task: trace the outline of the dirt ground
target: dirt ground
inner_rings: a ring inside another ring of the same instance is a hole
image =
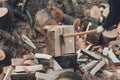
[[[47,53],[48,52],[46,47],[45,40],[44,36],[42,35],[33,28],[34,26],[35,25],[31,26],[30,26],[28,22],[17,20],[17,22],[16,22],[18,26],[18,27],[11,33],[15,36],[19,38],[21,38],[21,34],[24,34],[30,38],[35,45],[36,45],[37,49],[35,52]],[[33,18],[33,20],[35,19],[35,15],[37,12],[38,11],[44,8],[46,8],[47,4],[47,2],[50,0],[29,0],[26,7],[27,7],[27,8],[30,12]],[[94,5],[98,5],[102,3],[106,3],[108,1],[106,0],[89,0],[88,1],[91,1],[92,2],[87,2],[87,1],[87,0],[82,0],[78,0],[79,4],[81,8],[81,11],[79,12],[76,11],[74,18],[75,17],[80,17],[78,18],[83,19],[84,17],[84,13],[82,12],[86,9],[92,9],[90,8]],[[29,54],[31,52],[18,45],[14,43],[12,43],[8,40],[4,38],[2,38],[1,41],[1,45],[3,45],[3,44],[8,46],[9,47],[12,52],[13,50],[14,56],[14,57],[19,58],[17,57],[21,57],[25,54]],[[105,76],[99,72],[96,76],[92,76],[86,73],[84,73],[84,74],[79,71],[77,71],[77,73],[83,76],[83,80],[120,80],[120,79],[116,79],[115,75],[113,78],[109,78]]]

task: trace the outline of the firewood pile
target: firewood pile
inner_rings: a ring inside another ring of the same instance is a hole
[[[20,20],[17,20],[16,24],[20,27],[18,28],[13,28],[14,30],[9,32],[4,29],[0,29],[0,35],[2,38],[1,46],[5,45],[3,44],[8,44],[7,48],[8,47],[10,47],[11,51],[13,51],[14,56],[11,60],[11,65],[6,67],[3,67],[3,72],[0,65],[0,72],[1,72],[0,76],[0,80],[54,80],[62,73],[69,71],[77,73],[84,80],[120,80],[119,73],[120,75],[120,34],[119,36],[120,30],[120,24],[118,25],[114,25],[110,31],[105,31],[101,34],[102,33],[96,33],[96,30],[94,33],[74,36],[70,37],[65,37],[65,33],[67,35],[76,33],[85,32],[96,29],[97,27],[101,25],[107,16],[109,12],[109,6],[106,1],[100,0],[64,0],[36,0],[36,2],[32,0],[29,0],[26,5],[25,3],[27,9],[31,12],[31,16],[30,13],[26,11],[26,13],[29,17],[29,19],[24,21]],[[0,22],[1,20],[0,26],[5,26],[4,22],[2,18],[4,14],[0,15]],[[7,14],[4,19],[8,19],[11,14]],[[62,39],[59,38],[60,33],[62,35]],[[14,24],[11,22],[7,25]],[[35,4],[37,5],[32,5]],[[13,45],[12,47],[10,46]]]

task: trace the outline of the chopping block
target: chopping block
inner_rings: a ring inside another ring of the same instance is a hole
[[[45,39],[47,46],[48,50],[48,54],[49,54],[55,57],[67,55],[65,54],[72,54],[76,53],[75,44],[76,46],[75,42],[76,44],[75,39],[75,37],[73,37],[63,38],[63,41],[65,42],[62,42],[66,44],[62,45],[64,44],[61,44],[60,40],[59,35],[62,34],[74,33],[74,26],[72,25],[48,25],[44,27],[44,29],[46,32],[45,36],[46,40]]]

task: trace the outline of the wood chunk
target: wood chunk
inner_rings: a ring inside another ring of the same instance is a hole
[[[107,56],[108,54],[109,47],[105,47],[103,50],[103,52],[102,52],[104,56]]]
[[[41,80],[54,80],[58,77],[50,74],[48,74],[38,72],[36,72],[35,75],[36,79]]]
[[[108,56],[112,61],[114,63],[120,63],[120,61],[113,52],[111,48],[108,52]]]
[[[81,68],[80,70],[84,72],[86,72],[95,66],[98,62],[97,60],[94,60],[92,61],[86,65]]]
[[[35,59],[35,55],[24,55],[23,58],[24,60]]]
[[[52,56],[48,54],[36,53],[35,56],[35,58],[44,59],[50,60],[52,57]]]
[[[70,25],[55,25],[53,26],[46,26],[46,28],[45,28],[47,31],[46,36],[45,34],[46,40],[46,44],[49,44],[47,46],[49,53],[47,53],[55,57],[60,56],[66,54],[75,53],[76,52],[75,49],[75,38],[74,37],[66,38],[64,39],[65,43],[65,46],[61,44],[60,45],[60,41],[59,34],[65,33],[64,34],[70,33],[74,33],[74,26]]]
[[[85,49],[82,49],[81,52],[82,53],[86,54],[95,59],[101,59],[102,57],[101,56],[96,54],[93,52],[89,51]]]
[[[84,62],[88,61],[88,59],[77,59],[77,62]]]
[[[35,73],[28,73],[30,74],[26,73],[15,73],[11,74],[11,80],[36,80]]]
[[[103,70],[102,72],[104,72],[102,73],[109,77],[113,76],[114,73],[111,72],[107,70]]]
[[[15,68],[15,72],[26,72],[26,70],[30,72],[40,71],[43,70],[43,66],[41,65],[35,65],[33,66],[16,66]]]
[[[11,61],[11,65],[14,66],[19,66],[23,64],[24,60],[25,59],[19,58],[12,58]]]
[[[54,64],[53,69],[56,70],[62,70],[62,68],[55,59],[54,61],[53,59],[53,66]]]
[[[90,12],[90,16],[97,19],[100,19],[101,15],[101,13],[98,7],[97,6],[93,6]]]
[[[106,62],[103,58],[102,61],[99,62],[90,72],[91,75],[95,75],[97,71],[98,72],[106,63]]]
[[[9,67],[7,70],[7,72],[3,80],[9,80],[10,79],[10,75],[11,75],[13,71],[13,67]]]
[[[118,37],[118,33],[116,29],[114,29],[110,31],[105,31],[102,33],[104,42],[106,43],[104,44],[109,44],[109,42],[114,40]]]
[[[104,15],[102,16],[106,18],[108,16],[109,12],[109,7],[106,7],[103,11],[102,15]]]

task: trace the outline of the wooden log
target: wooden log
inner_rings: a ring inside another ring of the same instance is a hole
[[[90,12],[90,16],[97,19],[100,19],[101,15],[101,13],[98,7],[97,6],[93,6]]]
[[[54,64],[53,69],[56,70],[62,70],[62,68],[56,60],[53,60],[53,66]]]
[[[102,71],[104,75],[105,74],[107,77],[111,78],[110,77],[114,75],[114,73],[107,70],[104,70]]]
[[[102,35],[103,35],[103,37],[104,43],[108,45],[110,41],[111,41],[115,40],[118,36],[118,33],[116,29],[114,29],[110,31],[104,31]]]
[[[37,72],[35,74],[36,79],[39,80],[54,80],[58,77],[53,75],[43,73]]]
[[[10,75],[11,75],[14,69],[12,68],[14,67],[9,67],[7,70],[7,72],[3,80],[9,80],[10,79]]]
[[[85,49],[82,49],[81,52],[82,53],[87,55],[95,59],[99,59],[98,60],[102,58],[103,57],[99,55],[94,53],[94,52],[89,51]]]
[[[15,72],[26,72],[27,69],[30,73],[31,72],[39,71],[43,70],[43,66],[41,65],[36,65],[32,66],[16,66],[15,68]]]
[[[120,63],[120,61],[113,52],[111,48],[108,52],[108,56],[112,61],[114,63]]]
[[[35,73],[12,73],[11,76],[11,80],[29,80],[27,79],[32,80],[36,80]]]
[[[0,28],[6,31],[10,31],[14,26],[12,19],[12,17],[11,17],[8,9],[4,7],[1,7],[0,10],[1,11],[0,14]],[[6,23],[7,23],[7,24],[6,25]]]
[[[14,66],[19,66],[23,64],[24,60],[25,59],[19,58],[12,58],[11,61],[11,65]]]
[[[90,72],[91,75],[95,75],[97,71],[98,72],[106,63],[106,62],[103,58]]]
[[[102,54],[105,56],[109,55],[108,54],[109,47],[105,47],[103,50]]]
[[[51,14],[48,9],[43,9],[39,11],[35,14],[35,26],[34,27],[37,31],[42,32],[42,29],[45,22],[53,18]]]
[[[81,68],[80,70],[84,72],[86,72],[93,68],[98,62],[97,60],[94,60],[92,61],[86,65]]]
[[[74,27],[71,25],[55,25],[53,26],[46,26],[45,28],[47,31],[46,36],[45,34],[46,40],[46,44],[49,44],[47,46],[49,53],[47,54],[49,54],[56,57],[56,56],[60,56],[66,54],[75,53],[76,52],[75,49],[75,39],[74,41],[75,38],[74,37],[66,38],[64,39],[65,45],[64,47],[61,43],[60,45],[60,41],[59,34],[64,33],[65,34],[70,33],[74,33]]]
[[[107,18],[106,17],[108,16],[109,12],[109,7],[106,7],[103,11],[102,13],[103,17]]]

